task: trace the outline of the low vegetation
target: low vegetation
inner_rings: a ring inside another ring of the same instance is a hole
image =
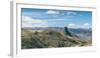
[[[22,43],[21,41],[22,45],[21,43],[22,49],[39,48],[49,48],[64,47],[74,47],[78,46],[79,47],[83,46],[87,46],[91,45],[91,41],[87,40],[83,40],[78,37],[77,35],[73,35],[69,32],[67,28],[65,28],[65,31],[58,31],[50,29],[46,30],[40,30],[42,31],[39,30],[35,31],[37,30],[23,29],[22,28],[21,35],[21,39]]]

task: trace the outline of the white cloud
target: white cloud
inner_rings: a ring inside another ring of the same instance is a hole
[[[89,26],[91,24],[87,23],[82,24],[85,26]]]
[[[76,15],[78,13],[74,12],[70,12],[72,11],[68,12],[67,11],[67,15]]]
[[[66,19],[50,19],[47,21],[64,21]]]
[[[72,24],[68,24],[68,27],[71,28],[76,28],[76,24],[70,23]]]
[[[59,14],[59,12],[57,11],[49,10],[45,13],[48,14]]]
[[[88,23],[84,23],[83,26],[83,28],[87,28],[86,29],[90,28],[90,24]]]
[[[22,27],[32,27],[30,28],[35,27],[48,27],[48,22],[44,20],[37,19],[33,19],[30,17],[26,16],[22,16]]]
[[[75,26],[75,24],[69,24],[69,26]]]
[[[90,24],[89,23],[85,23],[82,25],[72,24],[68,24],[68,27],[71,28],[81,28],[86,29],[90,28]]]

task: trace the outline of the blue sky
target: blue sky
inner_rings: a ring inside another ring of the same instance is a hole
[[[63,27],[68,26],[70,28],[91,28],[92,24],[92,12],[90,11],[80,11],[74,10],[76,11],[68,10],[60,10],[46,9],[39,9],[27,8],[23,8],[21,9],[22,15],[22,27]]]

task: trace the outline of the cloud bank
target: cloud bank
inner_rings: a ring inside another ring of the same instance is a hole
[[[71,23],[67,25],[69,28],[81,28],[86,29],[91,28],[90,24],[88,23],[81,24],[81,25]]]
[[[33,19],[30,17],[26,16],[22,16],[22,28],[27,27],[33,28],[34,27],[48,27],[48,22],[44,20],[37,19]]]
[[[51,10],[49,10],[45,13],[48,14],[59,14],[59,12],[57,11]]]

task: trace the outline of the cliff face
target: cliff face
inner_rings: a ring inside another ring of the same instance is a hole
[[[69,31],[67,27],[64,27],[65,31],[65,34],[69,36],[72,36],[71,32]]]
[[[22,29],[21,33],[22,37],[21,35],[22,45],[22,49],[37,48],[51,48],[56,47],[54,48],[59,47],[69,47],[80,46],[78,47],[82,46],[86,46],[90,45],[91,42],[84,40],[80,39],[78,36],[74,36],[68,29],[67,27],[64,27],[64,31],[58,31],[57,29],[57,31],[53,29],[49,29],[51,28],[43,30],[38,30],[36,31],[35,29],[35,31],[31,29],[24,29],[26,28]]]

